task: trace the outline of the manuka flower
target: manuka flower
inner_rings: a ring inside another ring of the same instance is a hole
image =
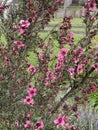
[[[44,124],[42,120],[38,120],[40,121],[37,121],[35,126],[35,130],[41,130],[44,126]]]
[[[14,41],[14,45],[18,47],[24,47],[26,45],[20,41]]]
[[[64,126],[65,124],[64,116],[63,116],[60,114],[59,114],[57,119],[54,120],[55,125],[56,123],[57,128],[61,127],[59,126]]]

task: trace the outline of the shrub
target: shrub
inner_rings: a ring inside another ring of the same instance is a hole
[[[3,10],[7,7],[11,7],[5,4],[0,6],[1,10],[1,24],[2,29],[0,33],[4,36],[5,40],[0,42],[0,107],[1,105],[0,111],[1,127],[9,129],[29,129],[42,130],[40,129],[49,130],[56,129],[56,127],[61,129],[64,128],[67,130],[74,130],[75,128],[74,124],[71,123],[74,116],[78,120],[79,116],[77,112],[78,108],[78,105],[85,104],[87,103],[88,99],[87,95],[97,90],[97,78],[93,78],[97,76],[98,66],[98,59],[97,44],[96,46],[94,38],[97,34],[97,29],[98,25],[93,24],[96,20],[93,13],[93,9],[95,9],[96,5],[92,0],[85,4],[84,9],[84,22],[86,26],[86,35],[76,44],[74,41],[73,32],[70,32],[71,26],[71,17],[65,17],[58,31],[56,30],[51,31],[51,34],[44,39],[40,38],[40,32],[49,22],[52,17],[54,17],[54,13],[58,8],[59,4],[61,4],[62,0],[23,0],[16,11],[9,14],[9,19],[5,20],[3,17]],[[32,64],[29,63],[28,58],[30,53],[34,54],[33,55],[32,60]],[[60,100],[56,98],[62,90],[64,94]],[[56,50],[54,50],[54,46],[56,46]]]

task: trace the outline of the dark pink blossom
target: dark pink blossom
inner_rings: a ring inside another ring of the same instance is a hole
[[[60,114],[59,114],[57,119],[54,120],[54,122],[56,125],[58,129],[60,126],[64,126],[65,124],[65,120],[64,116],[63,116]]]
[[[37,71],[36,70],[34,66],[30,65],[29,67],[29,71],[33,74]]]
[[[96,64],[93,64],[93,68],[97,71],[98,71],[98,63],[94,63]]]
[[[26,45],[20,41],[14,41],[14,45],[20,47],[24,47]]]
[[[76,130],[75,126],[74,125],[70,125],[70,130]]]
[[[86,16],[87,12],[87,9],[85,7],[83,10],[83,16]]]
[[[70,32],[70,36],[72,39],[75,33],[74,32]]]
[[[41,130],[44,126],[44,124],[42,120],[38,120],[40,121],[37,121],[35,126],[35,130]]]
[[[55,70],[55,72],[59,73],[60,72],[62,68],[61,67],[63,66],[60,66],[56,65]]]
[[[19,25],[17,24],[16,24],[12,27],[17,30],[18,28],[19,30]]]
[[[67,50],[64,48],[63,47],[59,53],[58,52],[58,57],[63,57],[67,56],[68,50]]]
[[[30,22],[27,20],[20,20],[20,23],[21,27],[28,28],[30,26]]]
[[[90,12],[91,11],[96,9],[96,3],[94,2],[90,2],[89,7]]]
[[[30,120],[30,116],[31,117],[33,113],[31,111],[27,114],[26,118],[29,120]]]
[[[25,32],[25,30],[21,28],[20,29],[20,34],[22,34],[22,36]]]
[[[65,117],[64,121],[65,119],[65,123],[67,123],[69,120],[69,116],[65,116]]]
[[[58,2],[59,4],[64,2],[64,0],[56,0],[57,4]]]
[[[25,128],[31,128],[31,123],[28,119],[24,125]]]
[[[15,120],[15,125],[18,126],[19,126],[19,121],[17,120]]]
[[[81,64],[79,65],[78,65],[77,69],[77,73],[80,74],[83,72],[83,68],[84,68],[82,64]]]
[[[69,68],[68,71],[71,77],[75,76],[74,75],[74,70],[75,72],[74,68]]]
[[[96,17],[92,16],[91,19],[91,21],[95,21],[96,19]]]
[[[0,7],[0,13],[3,13],[1,12],[5,9],[4,8],[1,4]]]
[[[32,86],[32,88],[31,86],[28,90],[28,94],[31,98],[32,97],[37,95],[37,89],[36,88]]]
[[[34,101],[30,96],[26,96],[24,100],[24,103],[29,105],[32,106],[34,105]]]
[[[52,72],[49,70],[48,69],[47,75],[45,81],[47,86],[49,82],[50,81],[55,80],[55,76],[54,76],[53,72]]]
[[[80,118],[80,114],[78,113],[76,113],[75,116],[78,121]]]

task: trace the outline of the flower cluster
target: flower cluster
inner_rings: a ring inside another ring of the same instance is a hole
[[[34,100],[31,98],[37,95],[37,89],[33,86],[30,84],[29,83],[29,88],[27,92],[29,94],[25,97],[24,102],[25,103],[29,105],[32,106],[34,105]]]
[[[68,124],[69,118],[69,116],[63,116],[60,114],[59,114],[57,119],[54,120],[55,125],[56,123],[57,128],[58,128],[62,126],[66,128],[66,130],[76,130],[75,126],[71,124],[71,125]]]
[[[57,63],[55,67],[55,70],[58,74],[62,69],[62,65],[63,67],[65,57],[67,56],[68,50],[64,48],[62,48],[60,52],[58,54],[58,59]]]
[[[83,12],[83,16],[85,16],[92,12],[92,11],[96,9],[96,2],[95,4],[94,0],[87,0],[89,1],[85,4]],[[93,20],[93,19],[92,18],[92,20]]]

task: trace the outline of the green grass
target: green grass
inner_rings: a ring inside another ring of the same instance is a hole
[[[68,9],[73,10],[79,10],[83,8],[83,6],[69,6]]]
[[[83,20],[82,18],[73,18],[72,20],[72,24],[75,25],[84,25]],[[54,18],[54,20],[53,18],[49,24],[57,24],[62,22],[62,18]]]
[[[72,28],[71,31],[81,32],[85,32],[85,28]]]
[[[5,37],[3,33],[0,38],[0,40],[4,45],[8,42],[7,41]]]
[[[77,42],[80,41],[83,37],[85,35],[81,34],[74,34],[74,37],[75,43],[79,43]]]
[[[49,23],[53,24],[54,22],[54,24],[62,22],[62,18],[55,18],[51,19],[51,22]]]
[[[72,20],[72,25],[80,26],[84,26],[86,24],[83,23],[83,19],[81,18],[75,18],[73,19]]]

